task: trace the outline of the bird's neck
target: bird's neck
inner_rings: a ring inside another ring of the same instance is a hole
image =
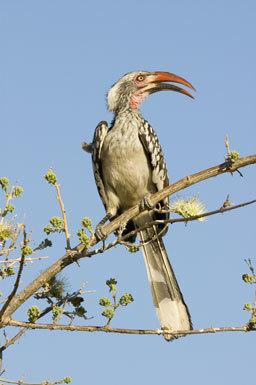
[[[144,120],[139,109],[136,109],[128,108],[117,113],[114,118],[111,125],[111,129],[116,131],[117,129],[118,131],[123,130],[127,131],[134,130],[138,130],[139,127]]]

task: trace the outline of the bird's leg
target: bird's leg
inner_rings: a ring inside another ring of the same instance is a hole
[[[152,203],[150,199],[151,193],[147,193],[144,197],[140,203],[140,210],[142,211],[146,209],[148,210],[152,210],[154,207],[154,205]]]
[[[104,224],[113,217],[112,216],[109,212],[98,224],[96,227],[95,232],[95,234],[97,238],[99,241],[103,241],[106,240],[107,237],[103,229]]]

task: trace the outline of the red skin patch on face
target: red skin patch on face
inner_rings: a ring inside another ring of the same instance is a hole
[[[145,99],[146,95],[143,95],[143,94],[142,90],[138,90],[132,94],[130,102],[130,107],[134,109],[139,107],[143,100]],[[145,79],[142,81],[138,81],[137,78],[137,74],[136,76],[133,80],[133,81],[137,87],[142,88],[146,83],[147,85],[147,78],[145,75]]]
[[[130,103],[130,107],[134,109],[139,107],[140,103],[141,104],[145,97],[142,92],[142,91],[139,90],[139,91],[134,92],[131,97]]]

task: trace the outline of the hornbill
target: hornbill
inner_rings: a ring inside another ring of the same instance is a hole
[[[149,195],[163,189],[169,182],[164,156],[156,134],[151,126],[142,116],[139,107],[143,100],[150,94],[164,90],[172,90],[194,98],[189,92],[175,85],[166,82],[180,83],[195,91],[193,86],[183,78],[168,72],[155,72],[139,71],[129,73],[124,76],[112,86],[107,95],[107,102],[109,110],[115,115],[113,121],[109,129],[106,122],[100,122],[96,128],[91,146],[93,167],[96,184],[107,213],[97,228],[96,234],[101,238],[103,237],[102,226],[107,220],[112,220],[128,209],[140,202],[149,209],[142,212],[131,221],[126,224],[125,232],[127,233],[156,219],[169,219],[169,213],[150,210]],[[162,238],[167,229],[164,225],[155,225],[138,232],[149,278],[153,300],[163,330],[191,330],[192,326],[190,315],[167,255]],[[168,208],[169,197],[160,202],[161,209]],[[164,338],[169,341],[173,339],[172,334],[165,333]],[[129,241],[135,241],[134,237]]]

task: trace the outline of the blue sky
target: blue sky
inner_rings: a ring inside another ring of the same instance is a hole
[[[244,156],[255,153],[256,134],[255,99],[255,32],[256,5],[254,1],[150,1],[69,1],[65,0],[41,1],[0,1],[0,42],[1,50],[0,73],[0,125],[1,129],[0,174],[24,187],[24,195],[16,204],[20,221],[24,217],[36,245],[44,236],[42,230],[52,216],[60,214],[53,188],[45,183],[43,176],[51,165],[58,176],[68,218],[72,247],[77,244],[76,232],[83,216],[90,216],[95,226],[105,214],[95,186],[89,156],[81,150],[81,141],[91,141],[96,124],[102,120],[111,121],[112,115],[107,111],[105,97],[108,90],[123,74],[134,70],[169,71],[186,78],[197,90],[195,101],[176,93],[158,93],[148,98],[141,107],[143,115],[156,130],[164,151],[171,181],[175,181],[187,175],[221,163],[226,155],[225,134],[229,135],[230,147]],[[39,382],[49,377],[53,381],[71,375],[74,384],[97,384],[164,383],[221,384],[241,384],[255,365],[255,334],[236,333],[187,337],[168,344],[161,337],[30,331],[4,354],[5,377],[13,380],[21,378],[25,372],[27,382]],[[211,217],[203,223],[177,224],[171,227],[165,238],[165,244],[196,328],[244,325],[249,317],[242,309],[244,303],[253,301],[253,289],[243,283],[240,276],[248,270],[243,258],[251,258],[255,265],[255,208],[251,206],[228,214]],[[131,291],[136,301],[120,312],[113,321],[113,326],[132,328],[159,328],[158,321],[153,307],[143,258],[140,253],[130,254],[123,248],[116,248],[104,254],[81,262],[81,267],[72,266],[63,272],[71,291],[77,289],[86,281],[88,290],[96,290],[95,294],[87,294],[85,304],[89,316],[94,316],[87,324],[101,325],[105,322],[97,304],[100,297],[107,295],[106,279],[116,277],[120,294]],[[241,170],[244,177],[224,175],[197,185],[183,192],[185,197],[199,194],[210,211],[220,207],[228,194],[234,203],[255,199],[255,166]],[[46,253],[51,259],[26,267],[21,287],[64,253],[65,242],[62,236],[55,236],[53,248]],[[26,317],[27,304],[14,317],[23,321]],[[5,294],[12,283],[11,278],[2,289]],[[44,307],[32,299],[29,303]],[[7,329],[10,337],[15,331]]]

